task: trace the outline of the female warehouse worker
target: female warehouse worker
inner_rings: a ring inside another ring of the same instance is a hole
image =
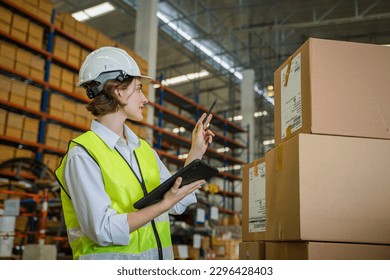
[[[55,173],[62,187],[61,195],[68,236],[74,259],[173,259],[169,218],[168,214],[182,214],[187,206],[197,201],[194,192],[204,181],[200,180],[179,188],[181,177],[177,180],[172,188],[165,195],[162,201],[140,210],[133,209],[133,203],[142,197],[145,189],[151,190],[170,177],[170,173],[147,142],[137,137],[131,129],[125,125],[126,119],[139,121],[143,119],[142,111],[148,101],[142,91],[142,86],[149,83],[151,79],[141,75],[138,65],[124,50],[112,47],[103,47],[88,55],[80,70],[80,80],[77,85],[85,88],[91,101],[86,107],[96,118],[92,123],[90,130],[71,141],[68,151]],[[198,121],[192,133],[192,144],[185,165],[197,158],[201,158],[212,141],[214,134],[206,128],[211,119],[211,114],[203,125],[202,123],[207,114],[203,114]]]

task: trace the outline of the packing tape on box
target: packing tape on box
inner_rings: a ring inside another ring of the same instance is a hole
[[[283,161],[282,163],[283,157],[283,144],[280,144],[277,148],[277,170],[281,170],[283,166]]]
[[[254,162],[254,176],[257,177],[258,175],[258,169],[259,161],[256,159]]]
[[[288,139],[291,138],[292,132],[292,128],[291,124],[289,125],[288,125],[285,132],[287,133],[285,133],[286,137],[284,138]]]
[[[284,87],[287,87],[288,82],[291,69],[292,57],[291,55],[288,59],[288,64],[285,78],[284,83]]]

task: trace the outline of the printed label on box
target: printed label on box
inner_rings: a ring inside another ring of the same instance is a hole
[[[260,232],[265,231],[266,225],[266,194],[265,190],[266,184],[266,179],[265,175],[266,169],[266,163],[264,162],[249,168],[249,232]]]
[[[301,53],[299,53],[287,66],[282,69],[281,74],[281,138],[283,139],[302,127],[302,113],[301,90]]]

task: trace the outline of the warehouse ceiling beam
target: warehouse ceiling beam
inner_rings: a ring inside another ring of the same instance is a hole
[[[236,29],[231,32],[237,33],[250,32],[268,32],[274,30],[284,30],[295,29],[314,28],[318,27],[336,25],[356,23],[360,22],[376,20],[390,19],[390,13],[379,13],[381,14],[376,14],[361,16],[362,15],[352,17],[348,17],[335,19],[330,19],[321,21],[321,22],[317,21],[303,22],[298,23],[276,24],[278,25],[271,24],[267,24],[260,26],[249,27],[245,29]]]

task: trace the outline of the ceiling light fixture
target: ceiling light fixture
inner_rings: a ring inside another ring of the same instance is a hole
[[[104,2],[104,3],[88,8],[78,12],[73,13],[72,16],[74,18],[78,21],[83,22],[95,17],[106,14],[116,9],[115,8],[114,6],[108,2]]]
[[[161,82],[162,84],[167,86],[170,85],[174,85],[183,83],[198,79],[205,77],[209,75],[209,72],[205,70],[202,70],[202,71],[178,76],[166,79]]]

